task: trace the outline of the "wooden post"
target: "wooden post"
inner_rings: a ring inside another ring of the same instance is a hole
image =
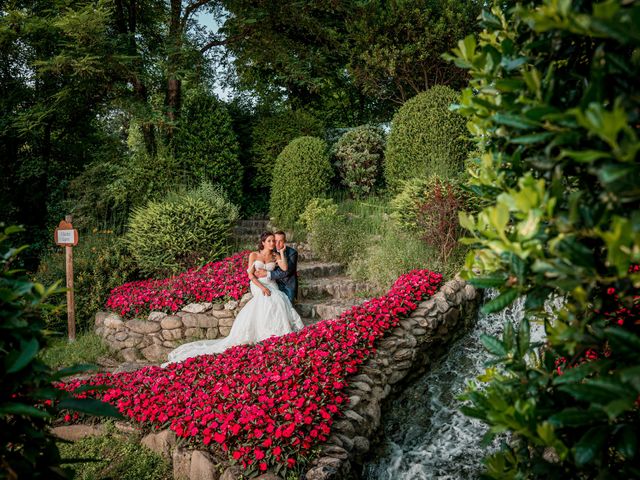
[[[74,299],[73,264],[73,245],[65,245],[66,271],[67,304],[68,316],[68,338],[69,342],[74,342],[76,338],[75,309]],[[65,215],[65,222],[72,223],[72,215]]]

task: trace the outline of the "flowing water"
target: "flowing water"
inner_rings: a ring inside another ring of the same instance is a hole
[[[459,412],[460,402],[457,398],[465,390],[466,384],[484,371],[484,363],[491,358],[481,345],[480,338],[482,334],[501,335],[505,319],[511,319],[516,326],[523,317],[523,302],[521,298],[510,307],[496,314],[479,314],[476,324],[453,344],[445,357],[433,364],[431,370],[404,391],[386,407],[383,413],[380,444],[371,454],[373,458],[363,466],[362,478],[369,480],[414,480],[427,479],[458,480],[478,478],[482,466],[481,461],[496,445],[484,449],[478,444],[488,428],[479,421],[468,417]],[[540,339],[543,333],[541,328],[532,326],[532,340]]]

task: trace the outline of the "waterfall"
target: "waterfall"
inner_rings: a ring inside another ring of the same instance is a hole
[[[493,314],[480,314],[471,329],[453,343],[447,355],[433,365],[430,371],[404,391],[388,405],[383,414],[380,439],[368,462],[363,466],[362,477],[368,480],[412,480],[427,479],[456,480],[477,478],[482,468],[482,459],[489,453],[497,448],[497,439],[492,446],[482,448],[480,442],[488,427],[479,421],[463,415],[459,410],[460,402],[457,398],[465,390],[466,384],[484,372],[484,364],[491,357],[483,348],[479,338],[483,334],[501,336],[505,320],[510,318],[516,328],[524,314],[524,299],[520,298],[506,310]],[[531,337],[534,342],[544,337],[544,331],[541,326],[531,325]],[[486,294],[487,299],[495,297],[497,292],[491,291]]]

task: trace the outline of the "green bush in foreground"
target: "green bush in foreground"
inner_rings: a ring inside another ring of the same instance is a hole
[[[54,437],[49,432],[50,422],[61,409],[75,410],[91,414],[101,414],[121,417],[113,406],[92,400],[73,399],[69,393],[51,387],[51,383],[72,374],[82,372],[87,368],[70,368],[54,372],[38,358],[38,353],[47,343],[40,315],[43,309],[47,308],[46,300],[50,295],[61,292],[54,286],[47,288],[40,284],[30,282],[21,272],[11,267],[16,255],[27,247],[15,248],[10,245],[10,236],[22,229],[9,227],[0,232],[0,290],[2,301],[0,312],[0,325],[2,332],[0,341],[0,478],[29,478],[37,479],[66,478],[59,466],[60,458]]]
[[[308,203],[315,197],[321,197],[327,193],[332,175],[332,168],[329,161],[326,144],[323,140],[313,137],[301,137],[292,141],[282,152],[278,157],[274,171],[270,202],[270,215],[278,226],[287,227],[291,226],[296,222]]]
[[[139,277],[138,267],[127,246],[124,239],[108,231],[91,233],[80,233],[80,241],[73,250],[74,268],[74,296],[76,308],[76,322],[79,333],[92,330],[95,313],[103,309],[110,291],[114,288]],[[34,278],[40,283],[51,284],[59,281],[64,285],[66,273],[64,248],[56,247],[43,257]],[[50,300],[59,308],[42,313],[48,329],[66,333],[67,325],[66,295],[57,295]]]
[[[199,188],[190,191],[170,194],[164,201],[151,201],[144,207],[136,209],[131,217],[126,238],[130,250],[141,270],[150,275],[163,275],[175,273],[197,265],[221,258],[229,253],[229,242],[232,229],[239,216],[238,207],[229,201],[221,189],[204,182]]]
[[[489,204],[477,215],[461,215],[461,224],[469,230],[471,247],[465,274],[478,286],[499,288],[500,295],[485,305],[485,311],[500,311],[520,296],[525,296],[525,318],[518,326],[507,322],[501,338],[483,336],[483,343],[494,357],[479,386],[469,390],[465,412],[486,422],[490,427],[486,440],[501,432],[511,432],[511,440],[487,460],[487,477],[499,479],[538,478],[555,479],[640,478],[639,434],[640,430],[640,234],[640,120],[640,36],[638,30],[640,11],[639,2],[569,2],[545,0],[533,6],[518,6],[506,13],[496,7],[482,14],[483,31],[478,40],[468,36],[457,48],[455,62],[470,71],[472,79],[458,107],[487,149],[470,186]],[[529,322],[542,321],[547,332],[544,347],[530,341]],[[552,307],[544,302],[554,298],[563,299]]]
[[[387,139],[384,164],[384,174],[387,185],[394,193],[400,188],[403,181],[418,177],[436,176],[442,178],[453,178],[461,172],[470,147],[464,118],[456,112],[449,111],[449,106],[458,101],[460,95],[449,87],[437,85],[407,101],[393,117],[391,131]]]

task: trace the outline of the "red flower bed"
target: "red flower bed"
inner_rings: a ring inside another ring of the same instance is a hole
[[[356,372],[359,365],[375,351],[374,342],[416,308],[418,302],[434,293],[442,280],[442,275],[423,270],[416,270],[400,277],[387,294],[352,308],[336,319],[321,322],[281,337],[272,337],[257,345],[233,347],[218,355],[203,355],[164,368],[147,367],[134,372],[115,374],[99,374],[88,380],[70,382],[60,387],[72,392],[83,385],[107,386],[106,390],[82,392],[78,396],[93,396],[114,404],[126,416],[153,429],[170,428],[180,437],[222,452],[252,471],[263,471],[270,467],[291,468],[308,454],[313,445],[328,439],[334,418],[349,402],[344,393],[347,376]]]
[[[107,308],[124,316],[132,316],[157,311],[169,313],[178,311],[184,305],[194,302],[209,302],[221,298],[228,298],[239,299],[247,292],[249,283],[246,271],[249,251],[244,251],[217,262],[212,262],[201,267],[191,269],[179,275],[166,279],[156,280],[152,279],[127,283],[112,290],[106,304]]]

